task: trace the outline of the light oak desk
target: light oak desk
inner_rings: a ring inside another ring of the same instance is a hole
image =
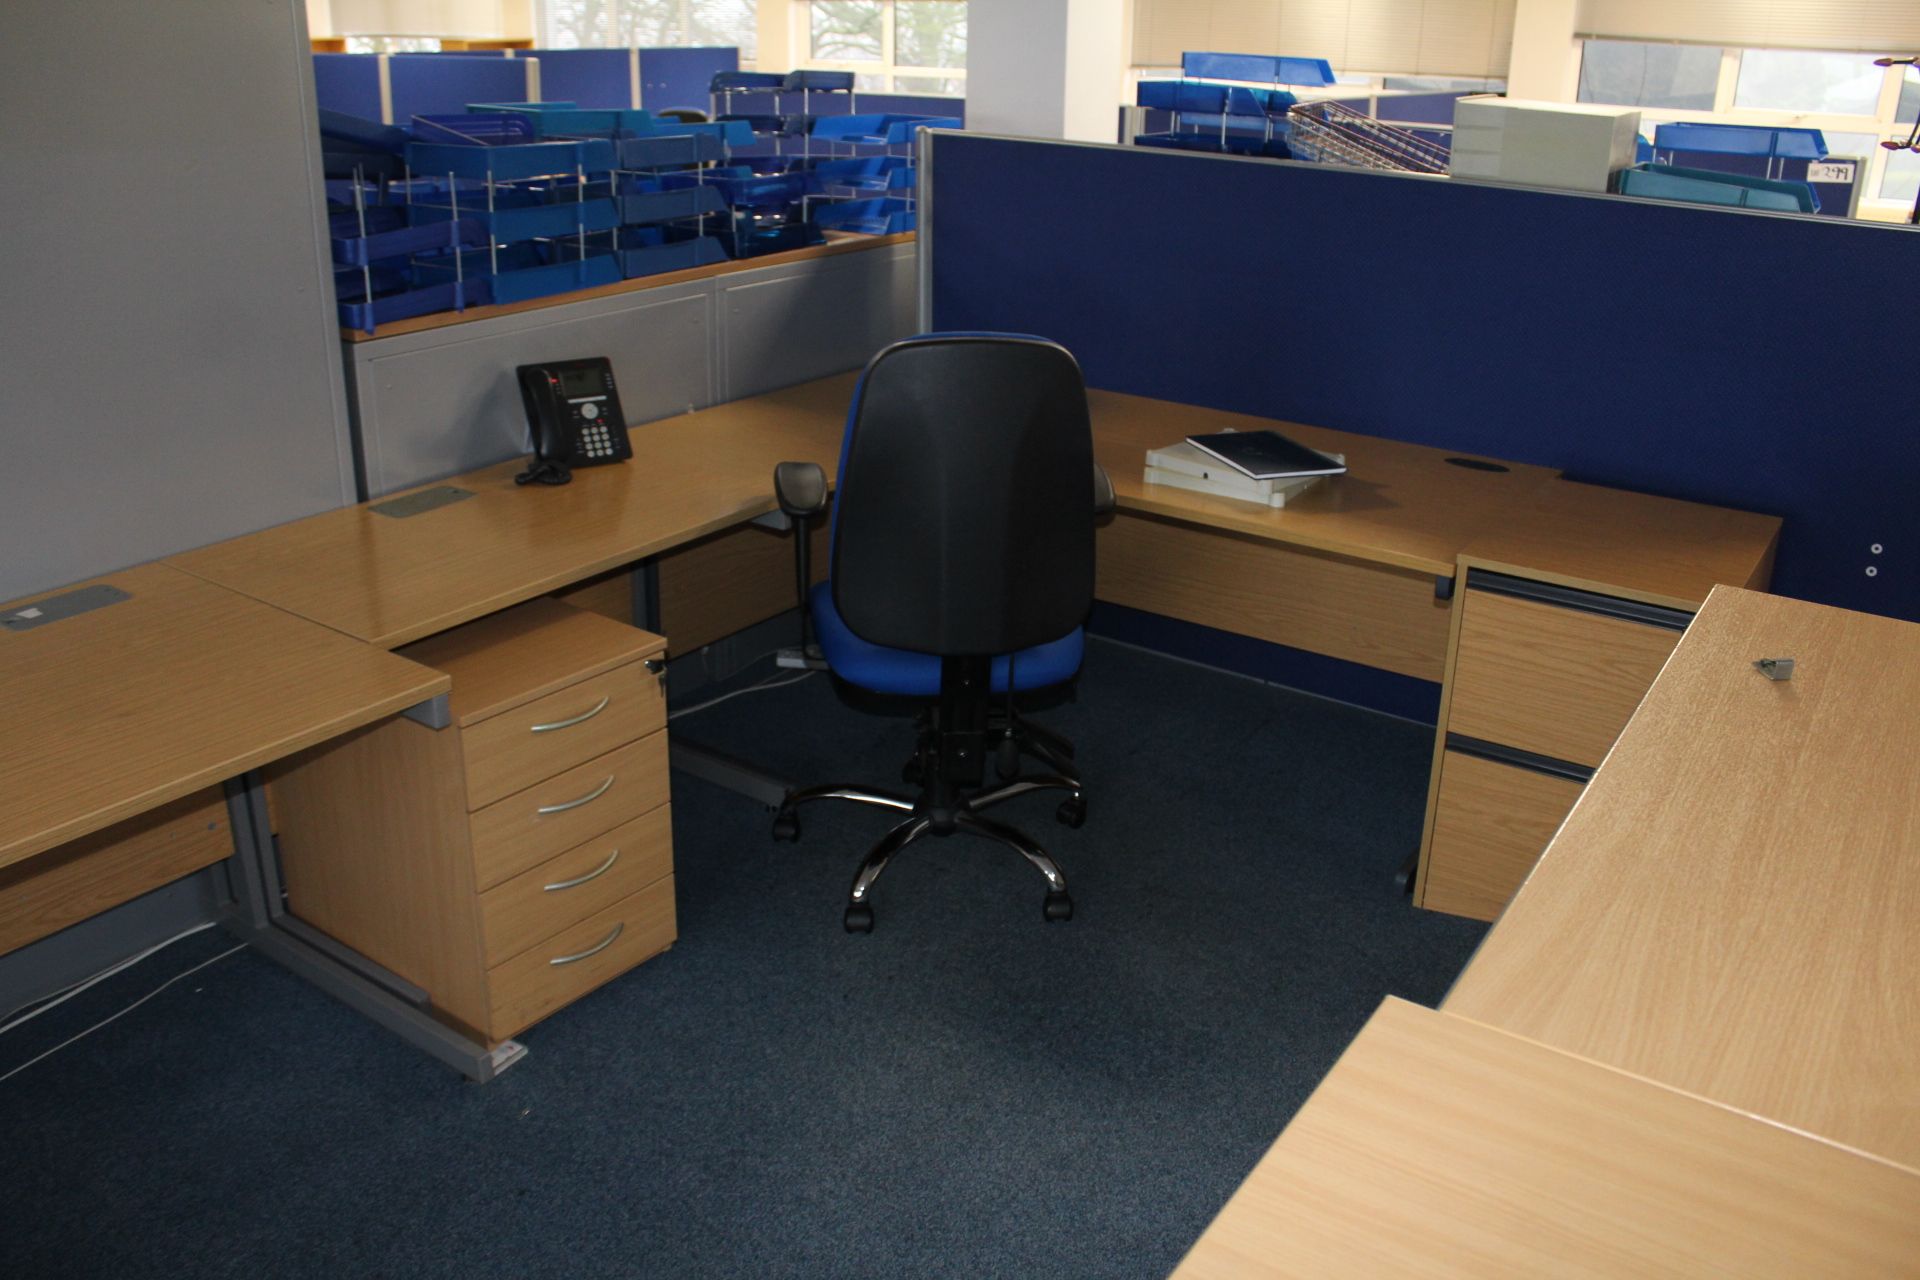
[[[1569,503],[1598,502],[1604,516],[1642,526],[1607,577],[1639,588],[1653,562],[1701,599],[1720,573],[1751,582],[1769,563],[1777,520],[1680,504],[1565,484],[1552,469],[1460,459],[1438,449],[1284,423],[1300,439],[1347,455],[1351,472],[1279,511],[1141,483],[1145,450],[1191,433],[1271,425],[1260,419],[1098,391],[1089,394],[1097,453],[1114,480],[1121,512],[1100,534],[1098,594],[1101,598],[1416,677],[1439,681],[1447,671],[1461,553],[1510,529],[1546,528]],[[510,462],[447,481],[460,500],[400,519],[382,502],[336,511],[172,557],[170,564],[383,649],[414,645],[553,592],[567,592],[648,559],[667,560],[774,510],[770,478],[776,462],[802,458],[834,470],[855,374],[844,375],[633,428],[635,460],[627,466],[581,469],[568,487],[516,487]],[[290,889],[305,892],[312,914],[432,990],[446,987],[428,974],[456,975],[469,991],[461,1023],[490,1040],[502,1034],[465,963],[412,953],[414,941],[399,924],[359,930],[354,905],[410,891],[375,874],[396,860],[371,851],[358,872],[309,851],[289,873]],[[441,860],[455,881],[421,897],[421,909],[442,922],[467,913],[492,882],[461,852]],[[623,622],[635,618],[682,646],[671,609],[662,620],[618,580],[589,604]],[[436,832],[465,849],[455,815],[390,814],[376,825]],[[733,611],[747,622],[791,606],[791,580],[782,563],[759,607]],[[777,803],[780,783],[736,767],[729,776],[746,793]],[[303,787],[309,812],[327,807],[326,787]],[[1571,554],[1587,544],[1577,537],[1561,548],[1547,535],[1544,550]],[[332,767],[336,783],[377,770]],[[708,561],[710,583],[729,562]],[[310,885],[330,884],[325,907]],[[695,763],[677,746],[675,764]],[[786,549],[761,535],[784,562]]]
[[[1444,1009],[1920,1170],[1920,662],[1920,625],[1743,591],[1718,589],[1636,713],[1608,761],[1445,1001]],[[1758,657],[1795,658],[1792,680],[1771,682],[1750,667]]]
[[[1181,1265],[1180,1276],[1593,1274],[1912,1275],[1920,1270],[1920,767],[1912,752],[1920,675],[1920,626],[1722,587],[1711,596],[1545,855],[1436,1014],[1388,1001]],[[1758,657],[1794,658],[1793,679],[1773,682],[1752,667]]]
[[[249,933],[277,932],[257,875],[257,794],[244,783],[263,764],[446,694],[447,677],[164,565],[150,564],[0,606],[0,619],[53,613],[74,592],[91,593],[99,605],[24,630],[0,629],[0,951],[11,950],[205,866],[229,859]]]
[[[1912,1276],[1920,1260],[1920,1175],[1698,1097],[1462,1018],[1388,999],[1175,1271],[1180,1280],[1244,1280],[1251,1277],[1698,1277]]]
[[[582,470],[566,488],[516,487],[508,463],[455,479],[464,499],[405,519],[381,512],[386,503],[342,509],[172,557],[168,565],[381,650],[413,644],[647,560],[682,556],[775,509],[769,480],[774,462],[798,458],[834,468],[853,375],[844,375],[636,428],[633,465]],[[1095,391],[1091,398],[1098,453],[1115,481],[1122,511],[1100,537],[1100,597],[1413,676],[1439,679],[1447,669],[1462,552],[1533,523],[1548,529],[1577,491],[1546,468],[1515,466],[1487,470],[1458,466],[1441,450],[1285,424],[1307,442],[1348,454],[1353,473],[1279,512],[1145,485],[1139,480],[1145,449],[1192,432],[1267,425],[1264,420]],[[1764,576],[1777,521],[1725,512],[1737,555],[1716,557],[1721,544],[1700,538],[1701,521],[1654,519],[1639,532],[1660,548],[1660,570],[1702,596],[1718,575]],[[785,566],[760,578],[761,598],[731,611],[741,621],[774,613],[788,604]],[[80,825],[32,825],[36,849],[82,832]],[[1616,516],[1650,500],[1602,490],[1597,501]],[[617,591],[596,606],[624,622],[637,612]],[[1621,559],[1608,580],[1637,583],[1646,566]],[[135,788],[117,813],[169,797]],[[642,642],[601,638],[623,660],[642,652]],[[270,839],[263,811],[250,819],[262,846]],[[302,745],[282,735],[265,761]],[[717,569],[739,561],[729,553],[701,562]],[[278,885],[268,882],[258,895],[276,904]],[[707,589],[728,575],[709,571]]]

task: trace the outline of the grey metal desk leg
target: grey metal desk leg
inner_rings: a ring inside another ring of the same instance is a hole
[[[229,931],[309,982],[476,1082],[486,1082],[526,1055],[525,1047],[512,1040],[491,1049],[431,1017],[426,991],[286,913],[262,783],[258,772],[250,772],[225,784],[235,850],[226,867],[234,901],[227,906],[223,921]]]

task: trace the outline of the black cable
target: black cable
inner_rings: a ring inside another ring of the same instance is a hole
[[[552,459],[540,459],[536,457],[527,468],[513,477],[517,486],[535,483],[546,485],[564,485],[571,481],[571,470],[566,464]]]

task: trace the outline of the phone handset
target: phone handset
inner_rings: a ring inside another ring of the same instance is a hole
[[[633,456],[609,360],[595,357],[583,359],[522,366],[516,370],[535,454],[528,468],[514,477],[517,483],[564,484],[570,482],[572,468],[624,461]]]

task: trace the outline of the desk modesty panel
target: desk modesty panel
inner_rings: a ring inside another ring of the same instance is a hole
[[[1447,998],[1444,1009],[1920,1170],[1920,837],[1920,625],[1725,587],[1715,589],[1571,814]],[[1773,681],[1752,666],[1760,658],[1793,658],[1792,679]]]
[[[1242,1280],[1255,1277],[1499,1276],[1686,1277],[1714,1274],[1765,1277],[1909,1275],[1920,1250],[1920,1176],[1833,1144],[1477,1023],[1388,998],[1175,1271],[1178,1280]]]
[[[447,677],[162,564],[148,564],[10,604],[0,611],[6,618],[87,587],[109,587],[126,598],[25,630],[0,629],[0,867],[13,863],[231,778],[281,756],[403,710],[448,690]]]

